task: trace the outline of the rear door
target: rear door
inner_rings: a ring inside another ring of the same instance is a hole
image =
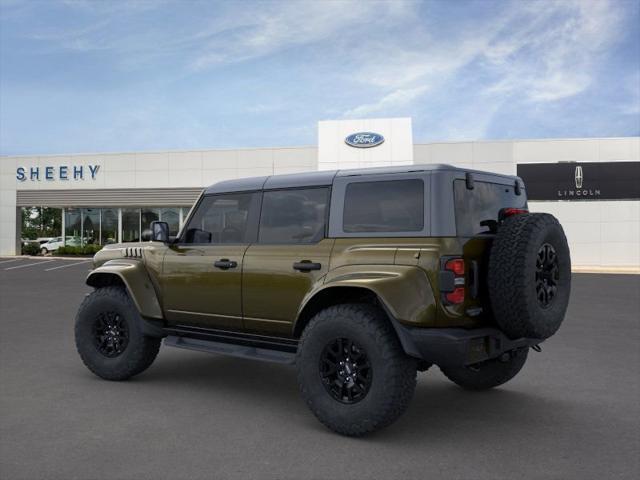
[[[290,334],[300,303],[304,297],[327,272],[333,240],[325,238],[329,196],[329,187],[304,188],[269,190],[264,192],[259,226],[258,241],[246,250],[243,267],[243,293],[242,298],[245,328],[252,331],[273,334]]]
[[[165,315],[170,324],[179,324],[213,328],[242,329],[242,315],[241,286],[243,257],[250,243],[255,240],[259,210],[260,194],[249,192],[206,196],[200,201],[177,243],[172,245],[165,255],[162,274],[162,284]]]

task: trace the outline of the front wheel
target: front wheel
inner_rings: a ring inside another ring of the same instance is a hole
[[[146,370],[153,362],[159,351],[161,339],[144,336],[141,330],[139,314],[131,299],[124,288],[111,286],[97,289],[85,298],[80,307],[76,317],[75,338],[77,351],[87,368],[99,377],[109,380],[125,380]]]
[[[346,304],[330,307],[318,313],[304,330],[298,350],[296,364],[301,394],[311,410],[320,421],[335,432],[350,436],[360,436],[382,428],[392,423],[407,409],[416,387],[416,361],[405,354],[393,329],[383,312],[371,305],[365,304]]]
[[[527,348],[507,353],[499,358],[486,361],[476,365],[465,367],[451,367],[449,368],[441,367],[442,371],[447,378],[463,388],[469,390],[486,390],[503,384],[510,380],[518,374],[525,364],[528,354]]]
[[[48,254],[48,250],[46,248],[42,248],[41,251],[42,256],[46,256]]]

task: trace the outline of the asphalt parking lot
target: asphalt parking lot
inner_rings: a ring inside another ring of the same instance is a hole
[[[77,356],[72,339],[75,310],[88,289],[82,282],[91,263],[82,260],[24,259],[0,259],[0,392],[0,478],[5,479],[392,479],[444,478],[449,479],[636,479],[640,474],[640,275],[575,274],[569,314],[560,332],[544,344],[542,354],[532,353],[522,373],[506,386],[488,392],[468,393],[449,383],[436,368],[420,375],[417,391],[409,411],[392,427],[362,439],[343,438],[328,431],[310,414],[298,394],[293,368],[164,347],[151,369],[131,381],[117,383],[100,380],[87,371]]]

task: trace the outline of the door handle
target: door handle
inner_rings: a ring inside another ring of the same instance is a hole
[[[308,260],[302,260],[304,261],[296,262],[292,265],[294,269],[300,271],[305,271],[320,270],[321,268],[321,264],[319,263],[312,262]]]
[[[238,262],[227,259],[221,259],[214,262],[214,266],[217,268],[223,269],[224,270],[237,267],[237,263]]]

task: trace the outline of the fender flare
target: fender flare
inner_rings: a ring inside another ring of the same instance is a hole
[[[352,265],[338,268],[328,273],[324,282],[305,296],[297,315],[294,331],[299,331],[305,326],[298,323],[307,321],[305,314],[308,308],[315,308],[314,303],[320,298],[326,299],[332,290],[339,291],[343,294],[349,289],[362,292],[366,291],[373,295],[386,313],[406,353],[411,356],[420,357],[420,354],[408,332],[407,326],[430,326],[436,322],[436,303],[430,282],[426,274],[422,269],[412,266],[386,265],[377,266],[367,265]]]
[[[126,289],[134,303],[140,315],[144,333],[151,336],[167,336],[157,322],[165,319],[160,304],[156,290],[142,262],[131,259],[115,259],[106,262],[89,273],[85,281],[87,285],[97,288],[108,285],[112,285],[121,283]]]

